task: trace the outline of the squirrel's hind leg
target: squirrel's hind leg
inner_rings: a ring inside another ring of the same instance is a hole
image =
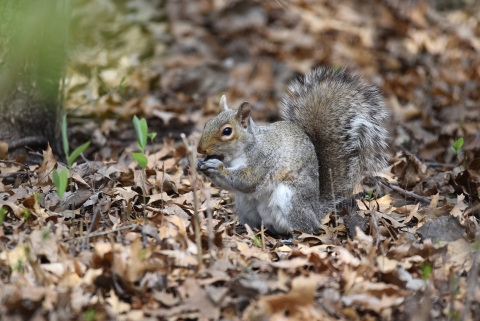
[[[249,194],[245,194],[240,192],[235,192],[235,196],[236,210],[239,222],[242,224],[248,224],[252,228],[256,228],[260,229],[261,225],[261,218],[258,212],[258,201],[253,197]]]

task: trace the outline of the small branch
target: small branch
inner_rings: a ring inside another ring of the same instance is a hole
[[[101,207],[104,203],[105,202],[105,198],[102,198],[99,203],[95,206],[94,210],[94,214],[90,225],[87,231],[87,235],[82,244],[82,248],[84,251],[86,247],[90,236],[91,232],[99,214],[100,212],[101,214]]]
[[[471,213],[479,209],[480,209],[480,203],[478,204],[473,207],[466,210],[463,214],[464,217],[468,216]]]
[[[213,223],[213,218],[212,211],[210,205],[211,198],[210,191],[207,187],[203,191],[206,199],[207,207],[207,217],[208,223],[207,221],[208,241],[208,246],[210,254],[210,257],[209,266],[213,266],[214,252],[214,244]]]
[[[131,224],[133,225],[128,225],[117,228],[113,230],[104,231],[95,233],[92,233],[86,236],[82,236],[75,238],[79,240],[80,240],[92,237],[95,237],[105,235],[112,233],[115,233],[119,231],[127,229],[139,227],[138,226],[137,224]],[[63,239],[62,242],[65,242],[71,240],[71,238],[69,239]]]
[[[424,162],[425,165],[432,167],[441,167],[454,168],[457,166],[454,164],[443,163],[433,162]]]
[[[181,136],[183,140],[185,146],[190,156],[191,166],[190,165],[191,173],[191,181],[193,193],[194,201],[194,219],[195,237],[198,250],[197,258],[198,260],[198,268],[202,267],[202,252],[200,224],[200,220],[198,210],[197,187],[197,182],[196,159],[196,153],[188,142],[186,136],[182,132]]]
[[[25,171],[19,171],[17,172],[8,173],[4,174],[0,174],[0,178],[7,178],[13,176],[23,175],[27,175],[29,173]]]
[[[143,227],[145,227],[147,223],[146,218],[147,214],[146,213],[146,183],[145,185],[146,177],[146,173],[145,168],[142,168],[142,189],[143,209]],[[142,231],[142,248],[145,249],[148,241],[147,236],[143,231],[143,228]]]
[[[261,237],[262,247],[262,251],[265,251],[266,250],[265,243],[265,233],[264,222],[262,219],[261,224]]]
[[[421,196],[409,191],[407,191],[397,186],[391,185],[391,184],[387,182],[381,181],[382,184],[401,194],[415,199],[426,204],[430,204],[431,202],[431,200],[425,197]]]
[[[24,167],[29,167],[25,164],[14,161],[8,160],[0,160],[0,163],[11,164],[12,164]]]

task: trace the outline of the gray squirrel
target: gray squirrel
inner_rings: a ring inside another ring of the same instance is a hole
[[[359,76],[344,69],[332,69],[321,66],[289,85],[289,93],[282,99],[281,114],[284,120],[264,126],[257,126],[251,118],[251,105],[244,101],[238,110],[228,108],[225,96],[220,99],[222,111],[207,122],[198,145],[198,153],[207,155],[206,159],[197,159],[197,170],[204,174],[215,184],[222,188],[235,193],[236,209],[240,223],[259,228],[263,220],[266,229],[275,234],[289,235],[295,230],[310,233],[321,227],[321,219],[331,211],[336,203],[351,197],[364,176],[375,176],[386,166],[386,150],[389,137],[387,126],[389,115],[379,90]]]

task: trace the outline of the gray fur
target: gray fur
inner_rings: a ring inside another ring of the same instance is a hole
[[[264,126],[257,126],[247,113],[247,122],[242,126],[240,118],[245,122],[245,115],[227,108],[206,123],[198,148],[198,152],[210,155],[222,155],[223,161],[216,159],[198,160],[197,168],[210,178],[213,183],[236,194],[236,208],[240,222],[258,228],[263,220],[267,229],[277,234],[290,234],[294,229],[306,232],[313,232],[321,226],[321,219],[333,208],[332,183],[329,173],[331,168],[333,179],[333,190],[338,201],[351,195],[355,186],[359,184],[363,174],[374,175],[385,167],[385,151],[388,135],[385,127],[388,117],[379,91],[355,74],[347,73],[344,69],[337,71],[325,68],[318,68],[290,86],[291,93],[283,99],[282,114],[286,120]],[[219,139],[219,129],[227,123],[235,130],[234,138],[226,141]],[[222,97],[222,107],[227,105]]]
[[[332,182],[329,171],[331,168],[333,179],[333,189],[338,201],[351,195],[364,176],[376,176],[386,165],[386,150],[389,136],[386,127],[389,117],[382,96],[376,87],[365,82],[363,78],[344,69],[336,70],[323,67],[314,70],[302,78],[292,83],[289,87],[290,94],[285,96],[282,102],[281,113],[284,119],[300,126],[313,141],[319,162],[320,186],[321,200],[331,199],[332,191]]]

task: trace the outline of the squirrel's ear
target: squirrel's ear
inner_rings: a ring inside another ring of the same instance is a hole
[[[241,123],[242,127],[247,128],[249,123],[250,118],[251,108],[250,104],[247,102],[243,102],[239,109],[236,116],[240,123]]]
[[[222,95],[220,101],[219,105],[222,110],[224,111],[229,109],[227,103],[226,96],[224,95]]]

